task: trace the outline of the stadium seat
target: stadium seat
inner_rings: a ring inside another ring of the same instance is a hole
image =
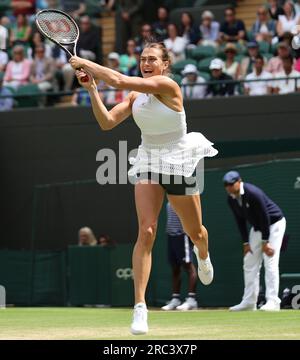
[[[235,56],[235,61],[239,62],[240,64],[241,62],[245,57],[245,55],[241,54],[239,54]]]
[[[178,74],[172,74],[171,77],[178,85],[182,85],[181,84],[182,77]]]
[[[242,54],[246,55],[247,53],[247,49],[245,45],[240,43],[236,43],[235,46],[236,44],[238,54]]]
[[[197,62],[193,59],[188,59],[180,61],[179,61],[172,65],[172,71],[173,73],[181,75],[182,70],[184,69],[185,65],[190,64],[198,65],[197,64]]]
[[[254,41],[255,40],[253,32],[250,30],[248,30],[247,33],[247,38],[249,42],[252,41]]]
[[[263,57],[269,61],[273,56],[274,58],[274,54],[270,53],[263,53],[263,55],[262,53]]]
[[[199,72],[199,76],[200,76],[206,80],[207,81],[211,80],[210,79],[210,74],[208,72],[200,71]]]
[[[39,104],[39,96],[34,96],[39,94],[41,92],[40,91],[37,85],[33,84],[30,84],[21,86],[16,90],[15,95],[17,96],[16,101],[17,99],[17,107],[37,107]],[[20,95],[25,95],[23,96]]]
[[[192,58],[198,60],[204,59],[209,57],[213,57],[216,55],[216,51],[214,47],[212,46],[207,46],[202,45],[198,46],[194,49],[191,52]]]
[[[270,52],[274,54],[275,56],[277,53],[277,48],[278,44],[272,44],[270,50]]]
[[[259,50],[261,54],[269,53],[270,51],[270,45],[268,42],[264,41],[261,41],[257,44],[259,44]]]
[[[198,62],[198,70],[201,72],[207,72],[208,74],[209,70],[209,66],[211,62],[214,58],[215,57],[210,57],[212,58],[207,58],[203,59]]]

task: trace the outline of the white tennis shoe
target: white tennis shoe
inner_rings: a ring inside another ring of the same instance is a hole
[[[177,306],[176,309],[182,311],[194,310],[198,309],[198,305],[197,301],[193,298],[191,297],[187,297],[185,302],[181,305]]]
[[[145,303],[139,303],[134,306],[133,316],[133,320],[131,326],[131,333],[134,335],[142,335],[147,333],[148,331],[147,315],[148,311]]]
[[[161,308],[163,310],[168,311],[175,310],[181,303],[181,301],[177,298],[172,298],[170,302],[166,305]]]
[[[194,246],[193,250],[196,256],[198,264],[198,275],[200,280],[204,285],[208,285],[213,281],[214,273],[213,267],[211,262],[209,254],[208,253],[208,257],[204,260],[201,259],[199,255],[198,250],[196,246]]]

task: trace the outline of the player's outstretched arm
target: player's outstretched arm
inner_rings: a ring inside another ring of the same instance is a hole
[[[82,69],[87,72],[91,74],[95,79],[100,79],[109,85],[115,88],[119,89],[123,89],[135,91],[143,93],[159,94],[164,95],[174,95],[180,90],[175,82],[169,78],[165,76],[152,76],[148,78],[132,77],[124,75],[116,71],[106,67],[97,64],[91,61],[74,56],[70,60],[71,65],[75,69]]]
[[[134,94],[132,93],[129,94],[124,101],[117,105],[109,111],[103,103],[101,99],[98,91],[97,86],[92,76],[82,71],[76,71],[76,75],[79,82],[89,93],[91,101],[93,112],[96,119],[98,123],[102,130],[109,130],[113,128],[119,124],[131,115],[131,105],[133,100]],[[88,76],[88,81],[81,82],[81,78]]]

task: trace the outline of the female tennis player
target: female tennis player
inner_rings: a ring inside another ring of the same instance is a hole
[[[128,175],[136,176],[135,191],[135,198],[139,228],[138,236],[133,253],[133,265],[135,296],[135,302],[131,332],[135,335],[148,333],[147,310],[145,299],[145,293],[151,269],[151,253],[156,235],[158,218],[166,192],[169,201],[179,217],[186,233],[192,240],[198,263],[198,275],[203,284],[209,285],[213,279],[213,270],[208,251],[208,234],[206,229],[202,224],[202,217],[199,190],[196,183],[191,184],[195,178],[195,169],[200,159],[206,156],[213,156],[217,154],[217,150],[213,148],[213,144],[200,133],[187,133],[186,119],[180,87],[168,75],[170,61],[168,53],[163,44],[157,43],[150,43],[143,50],[140,60],[140,67],[143,78],[126,76],[108,68],[75,56],[69,60],[74,69],[82,69],[75,72],[78,80],[87,74],[89,78],[88,82],[81,82],[82,86],[88,90],[91,100],[93,111],[98,123],[103,130],[110,130],[132,115],[142,134],[142,143]],[[95,79],[100,80],[117,89],[125,89],[131,91],[125,100],[108,111],[102,102],[98,93]]]

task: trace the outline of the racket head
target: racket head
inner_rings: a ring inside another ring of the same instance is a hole
[[[40,11],[36,15],[35,22],[39,31],[46,37],[59,45],[69,45],[76,44],[79,37],[79,29],[75,21],[71,16],[64,12],[60,10],[54,9],[45,9]]]

